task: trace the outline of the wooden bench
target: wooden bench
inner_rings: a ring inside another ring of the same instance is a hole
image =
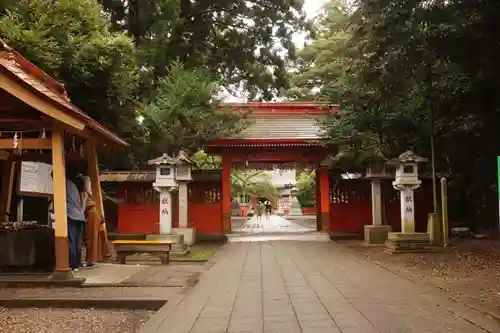
[[[154,256],[159,257],[162,264],[169,264],[170,260],[170,253],[172,244],[177,243],[173,240],[116,240],[111,242],[112,243],[116,252],[116,256],[117,262],[121,264],[125,264],[126,257],[132,255],[136,253],[148,253]]]

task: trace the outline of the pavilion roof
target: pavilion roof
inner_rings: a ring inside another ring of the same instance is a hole
[[[88,128],[104,137],[109,142],[120,145],[129,145],[117,135],[90,117],[71,102],[63,85],[44,72],[0,39],[0,72],[13,78],[27,90],[49,101],[70,116],[82,121]]]

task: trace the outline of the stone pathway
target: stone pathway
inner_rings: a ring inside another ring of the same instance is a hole
[[[242,332],[260,333],[284,332],[288,333],[305,332],[359,333],[452,332],[457,333],[500,332],[500,324],[478,312],[453,302],[437,289],[413,282],[394,274],[335,243],[311,242],[267,242],[263,243],[230,243],[217,254],[217,261],[211,269],[203,274],[199,284],[187,294],[174,297],[141,329],[140,333],[163,332],[175,333]]]
[[[303,232],[314,231],[316,228],[309,228],[303,227],[298,224],[277,215],[271,215],[267,218],[264,214],[260,219],[254,216],[244,222],[242,226],[232,231],[238,232],[253,233],[251,234],[260,233],[268,233],[299,232]]]

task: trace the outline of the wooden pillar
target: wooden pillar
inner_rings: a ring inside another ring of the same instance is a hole
[[[319,195],[320,193],[320,221],[321,231],[329,231],[330,217],[330,193],[329,182],[328,167],[319,167],[317,171],[318,171],[320,190]]]
[[[316,169],[315,173],[316,193],[316,229],[317,231],[321,231],[321,201],[320,180],[320,174],[319,169]]]
[[[52,154],[53,176],[53,190],[55,226],[55,252],[56,266],[53,274],[53,278],[60,279],[67,279],[73,277],[72,273],[69,268],[68,226],[67,225],[66,194],[66,181],[65,166],[64,143],[64,132],[60,129],[54,128],[52,132]]]
[[[85,148],[86,152],[87,164],[88,170],[87,171],[90,179],[92,191],[92,200],[96,203],[96,207],[99,215],[105,221],[102,190],[99,178],[100,174],[99,169],[98,160],[95,143],[91,141],[86,141]],[[109,255],[108,242],[107,234],[106,223],[102,223],[100,229],[101,239],[101,252],[105,257]]]
[[[223,155],[222,160],[222,187],[221,191],[222,221],[222,232],[226,233],[231,231],[231,171],[232,163],[229,157]]]
[[[0,220],[5,221],[10,221],[10,210],[12,199],[12,195],[15,171],[16,162],[10,157],[4,161],[4,167],[2,171],[1,189],[0,196]]]
[[[98,160],[96,151],[95,142],[87,141],[85,146],[86,150],[87,165],[88,169],[87,171],[90,179],[92,191],[92,200],[96,203],[96,207],[100,215],[104,218],[103,200],[102,191],[99,179],[99,171]]]

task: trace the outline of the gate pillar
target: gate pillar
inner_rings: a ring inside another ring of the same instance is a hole
[[[320,196],[319,205],[320,203],[319,209],[319,213],[320,221],[318,224],[320,227],[320,231],[325,231],[323,232],[329,231],[330,219],[330,193],[329,182],[328,167],[319,167],[316,171],[316,177],[319,178],[319,198]]]
[[[221,192],[222,222],[222,233],[231,232],[231,172],[232,162],[228,156],[222,156],[222,177],[221,181],[222,185]]]

